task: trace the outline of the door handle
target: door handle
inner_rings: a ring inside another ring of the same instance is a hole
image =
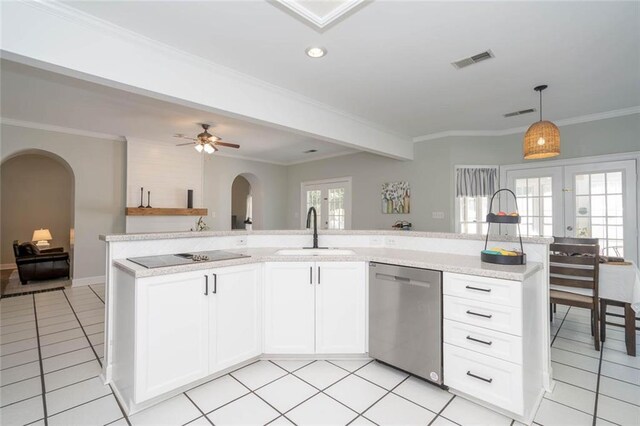
[[[492,318],[492,314],[485,314],[474,312],[470,310],[467,310],[466,313],[470,315],[478,316],[486,318]]]
[[[469,371],[468,370],[466,374],[471,377],[484,381],[488,383],[492,383],[493,378],[488,378],[488,379],[474,374]]]
[[[205,290],[204,295],[207,296],[209,291],[209,279],[208,275],[205,275]]]
[[[313,268],[314,267],[310,266],[310,276],[309,274],[310,281],[311,286],[313,283]]]
[[[212,275],[214,279],[214,287],[213,294],[217,294],[217,274],[213,273]]]
[[[321,269],[319,265],[318,267],[318,283],[319,285],[321,281],[321,277],[320,279],[321,276],[320,271]]]

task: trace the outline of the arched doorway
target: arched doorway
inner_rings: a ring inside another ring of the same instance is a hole
[[[15,154],[3,160],[0,169],[1,190],[0,195],[0,256],[3,269],[12,267],[15,263],[15,259],[12,246],[15,239],[21,243],[32,240],[34,231],[43,228],[49,230],[51,235],[50,247],[62,247],[65,252],[69,252],[71,261],[73,263],[75,178],[71,167],[64,159],[50,152],[39,150],[26,150]]]
[[[262,203],[260,185],[258,178],[254,175],[250,173],[241,173],[235,177],[232,183],[231,190],[231,229],[261,229],[262,225]],[[251,226],[247,227],[249,220]]]

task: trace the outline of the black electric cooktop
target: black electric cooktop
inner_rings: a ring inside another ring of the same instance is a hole
[[[250,256],[242,254],[220,250],[207,251],[184,253],[152,256],[127,258],[128,260],[149,269],[154,268],[192,264],[192,263],[213,262],[248,257]]]

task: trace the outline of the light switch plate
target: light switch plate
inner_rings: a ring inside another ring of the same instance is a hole
[[[396,238],[392,237],[386,237],[385,240],[385,245],[388,247],[396,247],[397,243],[397,242]]]
[[[432,218],[435,219],[444,219],[445,215],[444,216],[444,212],[432,212]]]
[[[239,247],[246,247],[247,245],[247,238],[245,237],[238,237],[236,241],[236,246]]]
[[[369,242],[370,246],[375,247],[379,247],[383,246],[384,242],[384,238],[381,236],[372,236],[371,238],[370,236]]]

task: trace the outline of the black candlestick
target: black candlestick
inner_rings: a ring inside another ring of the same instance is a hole
[[[143,187],[141,187],[141,204],[137,207],[140,208],[144,208],[143,197]]]
[[[189,189],[191,190],[187,190],[187,208],[191,209],[192,207],[193,209],[193,190]]]
[[[148,202],[146,208],[151,208],[150,201],[150,191],[148,191]]]

